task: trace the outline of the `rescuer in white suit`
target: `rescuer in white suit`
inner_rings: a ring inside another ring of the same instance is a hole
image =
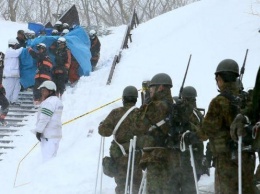
[[[3,84],[5,88],[6,92],[6,97],[10,104],[13,105],[19,105],[18,100],[18,96],[21,88],[20,81],[19,59],[19,57],[23,49],[23,47],[17,49],[17,48],[19,44],[17,40],[15,39],[12,39],[8,40],[8,48],[5,53],[4,63],[3,78]]]
[[[62,124],[61,120],[63,108],[63,105],[61,101],[55,94],[56,90],[56,84],[52,81],[45,81],[38,87],[41,91],[42,97],[42,102],[40,106],[38,111],[36,127],[35,131],[37,139],[40,141],[42,154],[43,162],[45,162],[52,158],[56,156],[59,147],[59,143],[62,137]]]

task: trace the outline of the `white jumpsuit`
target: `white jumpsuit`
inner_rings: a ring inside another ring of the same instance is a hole
[[[41,140],[41,149],[42,153],[43,161],[44,162],[56,156],[59,145],[60,140],[62,137],[62,124],[61,120],[63,108],[63,105],[60,99],[56,96],[50,96],[42,102],[40,106],[38,111],[36,127],[35,132],[37,132],[42,133]]]
[[[19,59],[19,55],[20,55],[23,49],[24,48],[14,49],[10,47],[6,50],[4,62],[3,78],[3,86],[5,87],[6,93],[6,97],[10,103],[14,103],[17,102],[19,93],[21,88],[20,81]]]

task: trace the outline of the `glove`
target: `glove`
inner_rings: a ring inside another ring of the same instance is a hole
[[[3,93],[1,94],[6,95],[6,93],[5,89],[1,83],[0,85],[0,93]]]
[[[202,161],[202,174],[208,174],[206,175],[210,176],[210,168],[209,170],[210,165],[208,161],[207,160],[206,156],[203,156]]]
[[[260,129],[260,121],[258,122],[253,126],[252,131],[252,135],[253,139],[256,139],[257,137],[258,132]]]
[[[36,134],[36,138],[41,142],[41,137],[42,133],[37,132]]]
[[[198,137],[196,133],[194,132],[187,132],[185,135],[184,140],[186,145],[190,145],[195,144],[200,142]]]
[[[257,122],[253,128],[255,128],[255,130],[260,130],[260,121],[258,122]]]
[[[249,123],[247,117],[241,114],[238,114],[235,118],[231,124],[230,128],[230,132],[231,138],[235,141],[236,141],[238,140],[238,136],[242,136],[242,137],[246,135],[246,132],[245,125]]]

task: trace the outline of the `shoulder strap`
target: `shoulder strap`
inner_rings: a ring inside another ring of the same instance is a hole
[[[201,124],[203,120],[203,117],[200,111],[196,108],[193,109],[193,114],[195,115],[199,122]]]
[[[240,114],[241,104],[241,100],[239,96],[226,92],[223,92],[217,96],[222,96],[229,100],[230,101],[231,113],[233,116],[234,118],[239,112]]]
[[[125,119],[136,107],[134,106],[129,109],[128,110],[121,118],[118,122],[114,129],[112,135],[113,133],[113,139],[117,145],[118,145],[122,152],[125,157],[127,155],[123,146],[116,141],[115,135],[118,129],[121,124]]]

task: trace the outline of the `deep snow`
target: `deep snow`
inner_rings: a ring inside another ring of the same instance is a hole
[[[140,25],[132,31],[133,42],[129,44],[129,49],[123,50],[121,61],[117,64],[111,84],[106,85],[114,55],[118,54],[124,34],[126,26],[112,28],[112,35],[100,37],[102,46],[100,59],[97,70],[87,77],[82,77],[77,85],[73,88],[68,88],[63,96],[64,111],[62,119],[63,123],[71,121],[63,126],[63,138],[61,142],[57,157],[42,165],[39,145],[32,149],[38,141],[30,131],[35,125],[36,118],[34,114],[28,118],[27,125],[17,133],[23,136],[13,137],[16,148],[12,150],[8,150],[6,154],[0,157],[4,159],[0,163],[0,193],[7,194],[40,194],[44,193],[53,194],[73,194],[94,193],[97,173],[100,144],[101,138],[97,131],[98,125],[112,109],[122,105],[121,99],[103,108],[98,108],[121,97],[123,88],[128,85],[133,85],[140,89],[142,81],[151,79],[154,74],[163,72],[168,73],[173,79],[173,87],[172,92],[173,96],[178,95],[188,60],[189,55],[192,54],[191,62],[186,81],[185,86],[192,85],[197,89],[198,94],[197,103],[198,107],[207,109],[210,100],[217,95],[217,89],[214,78],[214,74],[217,64],[225,58],[232,58],[242,65],[246,49],[249,49],[245,73],[243,80],[244,86],[246,90],[253,87],[260,60],[260,49],[258,29],[260,25],[260,18],[251,14],[251,6],[258,11],[260,6],[249,0],[240,1],[234,0],[203,0],[169,12]],[[25,29],[28,25],[11,22],[0,21],[3,30],[0,33],[0,50],[5,51],[7,47],[8,38],[14,38],[18,29]],[[199,182],[199,186],[205,190],[213,191],[214,169],[212,168],[210,177],[204,175]],[[114,194],[114,180],[103,175],[102,194]],[[111,138],[105,138],[105,155],[108,154]],[[88,137],[89,128],[94,130],[93,134]],[[97,193],[100,193],[100,178],[97,187]],[[86,115],[75,120],[72,119],[84,114]],[[140,106],[141,101],[139,97],[137,105]],[[25,156],[30,151],[29,155]]]

